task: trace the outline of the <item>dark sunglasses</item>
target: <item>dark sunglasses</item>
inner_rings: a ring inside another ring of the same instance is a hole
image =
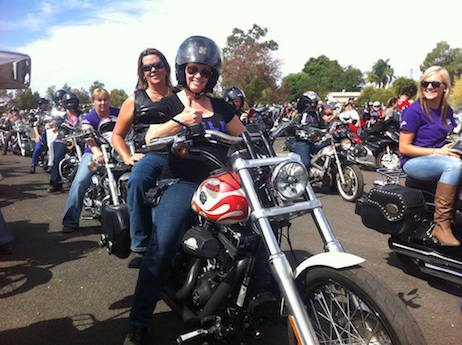
[[[439,88],[441,86],[441,82],[437,81],[421,81],[421,86],[424,88],[426,88],[431,84],[434,89]]]
[[[164,63],[161,61],[158,62],[150,64],[143,65],[142,68],[143,72],[149,72],[153,69],[151,68],[155,68],[155,70],[157,70],[161,69],[165,67]]]
[[[211,77],[212,73],[212,71],[208,69],[199,69],[197,66],[193,65],[187,65],[186,68],[186,72],[191,75],[195,75],[196,73],[200,73],[201,76],[207,79],[208,79]]]

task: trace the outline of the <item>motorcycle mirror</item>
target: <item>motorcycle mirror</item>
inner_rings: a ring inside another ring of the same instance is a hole
[[[4,51],[0,51],[0,89],[24,89],[30,86],[31,72],[31,60],[29,56],[24,54],[10,52]]]

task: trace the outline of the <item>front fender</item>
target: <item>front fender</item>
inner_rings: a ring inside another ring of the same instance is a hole
[[[307,269],[311,267],[318,266],[325,266],[330,267],[334,269],[340,269],[355,266],[362,263],[366,260],[356,255],[342,252],[327,252],[323,253],[317,254],[308,258],[301,263],[296,267],[295,274],[295,279],[303,272]]]

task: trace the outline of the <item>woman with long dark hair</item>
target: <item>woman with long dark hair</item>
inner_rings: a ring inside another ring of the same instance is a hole
[[[131,152],[125,142],[125,138],[133,125],[135,133],[135,145],[139,146],[144,143],[144,138],[149,124],[163,122],[167,119],[157,117],[147,116],[146,109],[153,109],[162,98],[172,93],[172,84],[170,80],[170,67],[164,55],[158,49],[150,48],[142,51],[139,56],[137,66],[137,73],[138,77],[137,90],[125,100],[121,107],[120,113],[112,137],[112,142],[116,150],[126,164],[133,166],[128,183],[128,205],[130,220],[131,250],[135,255],[129,263],[129,268],[139,268],[144,253],[148,242],[152,226],[151,215],[151,209],[144,205],[144,194],[149,188],[154,186],[167,159],[166,152],[152,152],[145,155]]]

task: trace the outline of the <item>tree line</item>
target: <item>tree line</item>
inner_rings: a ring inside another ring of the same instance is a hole
[[[328,92],[351,91],[361,91],[358,103],[378,100],[384,103],[391,97],[405,93],[412,98],[416,95],[417,85],[414,79],[395,75],[389,59],[380,59],[372,66],[370,71],[363,71],[351,65],[344,67],[336,60],[332,60],[324,55],[309,58],[300,72],[287,75],[283,77],[281,83],[281,62],[272,55],[279,47],[276,41],[266,38],[268,30],[255,24],[247,32],[236,27],[227,38],[226,45],[223,49],[223,63],[218,93],[230,86],[236,86],[243,90],[246,95],[246,103],[250,106],[260,103],[266,104],[292,102],[307,90],[316,91],[323,99]],[[442,65],[449,71],[453,85],[453,90],[451,94],[451,104],[455,107],[460,107],[462,103],[462,50],[458,48],[451,48],[447,42],[443,41],[437,43],[435,48],[427,54],[420,67],[422,72],[431,65]],[[29,89],[14,92],[9,105],[13,104],[22,109],[33,108],[40,96],[37,92],[33,92]],[[104,83],[96,81],[87,89],[74,89],[66,84],[61,88],[75,93],[79,99],[81,104],[91,104],[90,96],[95,87],[104,87]],[[110,93],[112,105],[120,106],[128,96],[123,89],[113,89]],[[45,97],[53,99],[57,86],[51,86],[47,89]],[[6,95],[6,91],[0,91],[0,98]]]

